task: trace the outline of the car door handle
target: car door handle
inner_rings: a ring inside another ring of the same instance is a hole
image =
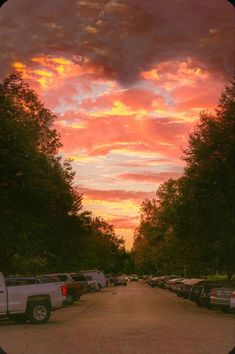
[[[4,291],[0,291],[0,293],[4,293]]]

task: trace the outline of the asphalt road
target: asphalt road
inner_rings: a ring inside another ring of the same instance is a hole
[[[0,346],[9,354],[153,354],[227,354],[235,345],[235,314],[226,314],[215,310],[211,311],[199,308],[193,303],[179,298],[166,290],[148,287],[143,281],[130,283],[125,287],[108,288],[97,293],[84,295],[78,303],[53,313],[49,322],[44,325],[16,324],[9,321],[0,320]]]

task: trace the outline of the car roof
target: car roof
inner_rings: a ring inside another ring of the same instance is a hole
[[[206,282],[206,281],[205,279],[197,278],[193,278],[191,279],[187,279],[183,282],[187,285],[192,285],[196,284],[200,282]]]

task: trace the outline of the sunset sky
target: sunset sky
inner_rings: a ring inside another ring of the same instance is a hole
[[[153,197],[159,184],[171,177],[176,178],[182,174],[184,163],[180,158],[189,133],[195,125],[201,111],[215,108],[222,89],[232,77],[234,68],[234,11],[232,5],[225,0],[45,0],[8,0],[0,9],[1,50],[0,55],[0,78],[4,78],[14,69],[21,72],[23,76],[38,93],[45,105],[57,114],[56,128],[60,133],[63,146],[60,152],[63,157],[71,158],[76,175],[74,183],[83,194],[85,208],[114,225],[118,235],[123,236],[129,249],[132,244],[133,232],[138,223],[140,203],[145,199]]]

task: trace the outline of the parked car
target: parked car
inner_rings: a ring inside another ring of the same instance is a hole
[[[234,289],[221,287],[222,288],[212,288],[210,292],[210,303],[212,307],[219,307],[223,310],[229,310],[231,307],[230,300],[234,291]]]
[[[148,275],[149,276],[146,276],[145,281],[148,285],[152,285],[150,283],[153,278],[158,276],[154,275]]]
[[[130,281],[138,281],[139,279],[138,280],[138,275],[136,274],[132,274],[130,277]]]
[[[84,274],[85,279],[86,278],[88,285],[90,289],[90,291],[99,291],[100,289],[100,288],[97,281],[95,280],[89,275]]]
[[[162,276],[158,283],[161,288],[166,288],[166,285],[169,280],[173,279],[182,278],[182,276],[176,275],[168,275],[166,276]]]
[[[87,280],[85,274],[83,274],[79,272],[75,273],[69,273],[73,281],[80,283],[82,287],[83,294],[90,292],[90,288]]]
[[[151,287],[155,287],[158,286],[158,283],[161,278],[162,277],[157,276],[159,277],[151,277],[150,280],[149,278],[147,282]]]
[[[27,322],[28,320],[32,323],[37,324],[45,323],[50,319],[51,311],[62,307],[67,295],[67,284],[63,282],[51,283],[27,283],[28,280],[22,280],[12,279],[6,282],[2,273],[0,273],[0,317],[6,317],[17,322]]]
[[[235,310],[235,291],[233,291],[230,298],[230,308],[233,310]]]
[[[113,283],[114,285],[115,286],[122,285],[126,286],[127,285],[127,281],[126,277],[120,276],[118,277],[116,277]]]
[[[75,301],[78,301],[83,294],[84,293],[83,290],[82,284],[78,281],[73,280],[73,279],[69,273],[54,273],[52,274],[47,274],[42,276],[47,277],[48,277],[51,279],[58,279],[61,281],[66,282],[66,283],[68,287],[68,291],[66,301],[67,304],[71,304]]]
[[[205,281],[205,282],[194,285],[191,290],[189,297],[190,300],[195,302],[198,306],[204,306],[208,308],[212,307],[211,306],[210,301],[210,292],[213,287],[221,287],[222,285],[217,282]]]
[[[103,272],[99,270],[85,270],[78,272],[87,275],[89,275],[94,279],[96,280],[100,288],[104,288],[108,285],[108,281]]]
[[[183,278],[183,279],[178,278],[180,279],[178,279],[173,283],[175,284],[172,284],[171,288],[172,292],[174,292],[179,296],[177,292],[178,292],[178,291],[182,285],[187,279]]]
[[[184,278],[172,278],[174,279],[169,279],[165,284],[165,288],[171,291],[173,291],[175,285],[180,284],[181,284],[182,280],[184,280]]]
[[[192,287],[196,285],[199,285],[205,283],[206,279],[194,278],[192,279],[188,279],[184,280],[180,286],[177,290],[177,295],[186,299],[188,299],[191,293]]]
[[[106,274],[105,276],[107,280],[107,281],[109,284],[113,284],[114,280],[115,280],[115,276],[112,274]]]

